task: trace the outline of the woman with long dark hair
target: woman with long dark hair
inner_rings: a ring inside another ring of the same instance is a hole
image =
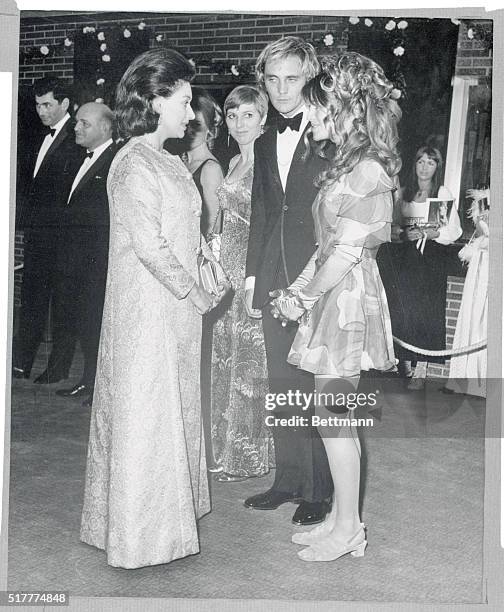
[[[384,249],[379,258],[380,270],[387,293],[394,336],[413,346],[429,350],[444,350],[446,346],[446,299],[448,250],[446,246],[456,240],[462,232],[458,215],[452,195],[443,184],[443,160],[440,151],[427,145],[418,149],[407,181],[399,192],[394,211],[394,235],[402,244]],[[409,380],[408,390],[422,390],[426,378],[427,362],[444,363],[444,358],[437,356],[427,357],[396,344],[396,355],[399,360],[399,373]],[[438,218],[431,223],[425,223],[429,218],[429,201],[432,197],[440,200]]]

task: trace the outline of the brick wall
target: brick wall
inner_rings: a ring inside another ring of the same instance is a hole
[[[446,306],[446,345],[447,349],[452,348],[457,319],[460,308],[461,301],[464,284],[464,279],[459,277],[449,276],[448,280]],[[443,364],[429,364],[427,372],[429,377],[439,378],[438,377],[446,378],[449,374],[450,363],[449,359]]]

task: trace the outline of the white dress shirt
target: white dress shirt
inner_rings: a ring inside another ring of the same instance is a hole
[[[109,139],[104,143],[97,147],[92,151],[93,153],[92,157],[86,157],[84,160],[75,177],[68,197],[67,204],[70,200],[73,192],[79,183],[82,178],[87,172],[91,166],[95,163],[104,151],[113,143],[113,139]],[[88,153],[90,152],[88,149]]]
[[[38,154],[34,170],[33,177],[36,177],[38,171],[47,152],[57,136],[65,124],[68,119],[70,119],[70,116],[67,112],[64,117],[52,127],[50,128],[55,130],[54,136],[48,133],[43,141]]]
[[[277,164],[284,193],[286,188],[287,179],[295,150],[302,135],[308,123],[308,109],[304,104],[293,116],[297,115],[301,111],[303,114],[299,131],[294,131],[287,127],[283,133],[277,133]]]

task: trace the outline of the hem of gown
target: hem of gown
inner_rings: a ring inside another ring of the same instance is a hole
[[[91,541],[86,540],[82,535],[80,541],[99,550],[104,551],[107,555],[107,564],[113,567],[128,569],[138,569],[143,567],[147,567],[167,564],[179,559],[195,555],[200,553],[200,549],[199,544],[196,544],[195,549],[187,550],[165,559],[153,560],[148,562],[136,563],[124,563],[116,562],[108,558],[110,557],[106,547],[102,546]]]
[[[353,373],[348,372],[344,373],[334,372],[320,371],[316,364],[304,363],[300,355],[296,356],[288,356],[287,362],[301,370],[309,372],[315,375],[328,376],[332,376],[336,378],[351,378],[360,376],[360,373],[364,371],[376,370],[385,372],[391,370],[395,365],[395,361],[390,361],[378,366],[374,366],[371,368],[362,367],[357,371]]]

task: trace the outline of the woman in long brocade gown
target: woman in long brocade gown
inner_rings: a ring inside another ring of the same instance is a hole
[[[109,171],[108,188],[111,220],[109,266],[88,449],[85,492],[80,535],[82,541],[105,550],[110,566],[133,568],[164,563],[199,552],[196,521],[210,510],[204,446],[201,425],[199,380],[201,329],[201,315],[211,309],[223,295],[214,298],[197,284],[197,253],[202,249],[207,257],[212,258],[211,251],[200,237],[201,198],[182,160],[162,150],[165,139],[183,137],[188,121],[192,118],[190,81],[195,71],[185,58],[173,50],[155,49],[136,57],[123,76],[117,90],[116,112],[120,134],[130,139],[117,154]]]
[[[288,356],[288,362],[314,374],[317,393],[355,393],[362,370],[390,370],[395,363],[390,320],[385,292],[378,271],[376,256],[379,246],[390,239],[395,178],[401,164],[397,149],[397,123],[402,113],[392,97],[393,87],[378,64],[358,53],[348,52],[339,57],[323,57],[321,73],[304,86],[303,94],[310,107],[309,115],[313,140],[333,143],[320,152],[333,162],[318,178],[321,189],[312,207],[318,248],[298,278],[285,290],[279,290],[273,303],[273,314],[286,322],[299,321],[299,328]],[[293,534],[293,543],[309,545],[297,554],[304,561],[331,561],[348,553],[362,557],[367,543],[365,529],[359,517],[360,443],[351,426],[344,424],[326,427],[322,421],[319,429],[327,454],[334,485],[333,505],[330,513],[321,524],[310,531]],[[335,418],[329,394],[329,406],[316,407],[316,415]],[[345,416],[350,419],[350,405]]]
[[[267,390],[267,372],[262,323],[247,316],[244,301],[245,266],[250,220],[254,154],[254,142],[260,134],[266,118],[268,103],[266,95],[255,87],[239,86],[233,90],[225,100],[224,111],[229,134],[237,141],[241,152],[231,160],[228,174],[217,190],[223,217],[220,261],[231,281],[234,292],[226,310],[214,325],[212,367],[212,443],[214,456],[224,471],[214,477],[220,482],[231,482],[266,474],[273,460],[271,437],[264,421],[264,401]]]

